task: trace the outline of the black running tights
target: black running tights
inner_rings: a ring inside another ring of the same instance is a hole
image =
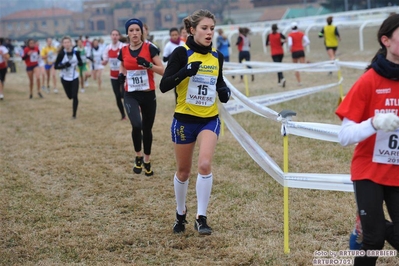
[[[363,233],[363,237],[362,250],[381,250],[384,246],[385,239],[393,247],[398,251],[399,245],[399,187],[381,185],[368,180],[361,180],[359,181],[354,181],[354,187],[358,210],[360,216]],[[378,257],[355,257],[355,261],[354,265],[363,266],[375,265]],[[383,206],[384,200],[392,223],[385,220]]]
[[[144,92],[124,92],[124,103],[126,110],[128,116],[132,126],[132,138],[135,151],[137,152],[141,151],[141,142],[143,142],[144,154],[149,155],[151,154],[151,149],[153,137],[152,132],[152,128],[154,123],[156,111],[156,98],[155,91],[146,91]]]
[[[78,104],[78,97],[79,83],[79,79],[77,78],[71,81],[63,80],[65,79],[61,78],[61,82],[68,98],[73,100],[73,117],[76,117],[76,115]]]
[[[117,79],[111,79],[111,82],[112,86],[116,101],[117,106],[121,114],[122,118],[122,119],[126,117],[122,101],[124,92],[123,87],[119,82],[119,80]]]

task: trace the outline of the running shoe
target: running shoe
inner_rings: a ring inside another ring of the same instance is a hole
[[[143,165],[144,163],[145,175],[148,176],[152,176],[154,173],[151,168],[151,162],[145,163],[144,161]]]
[[[360,250],[362,245],[363,237],[362,228],[359,215],[357,215],[356,220],[355,226],[350,236],[349,242],[349,246],[350,250]]]
[[[4,99],[4,95],[2,94],[0,94],[0,100],[3,100]]]
[[[58,92],[58,91],[55,87],[53,91],[56,95]]]
[[[42,96],[41,92],[38,92],[38,96],[41,98],[43,98],[43,94]]]
[[[33,97],[32,93],[31,95],[30,93],[29,99],[32,99]]]
[[[186,213],[182,215],[179,215],[176,211],[176,220],[173,226],[173,232],[176,233],[183,233],[185,230],[185,224],[187,224],[186,217],[187,210],[186,209]]]
[[[143,165],[142,167],[143,163],[143,157],[136,156],[134,168],[133,166],[133,172],[136,174],[140,174],[142,171]]]
[[[209,235],[212,233],[212,229],[207,224],[207,217],[205,216],[199,215],[198,220],[197,218],[194,224],[194,229],[201,235]]]
[[[281,81],[282,86],[284,89],[286,84],[286,80],[284,77]]]

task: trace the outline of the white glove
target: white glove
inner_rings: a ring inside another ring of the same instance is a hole
[[[399,129],[399,117],[396,115],[392,113],[379,113],[373,117],[372,123],[375,129],[386,131],[384,132],[395,131],[398,127]]]

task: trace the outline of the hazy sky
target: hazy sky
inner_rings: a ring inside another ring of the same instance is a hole
[[[75,11],[80,11],[82,8],[82,4],[85,0],[0,0],[0,17],[5,16],[12,13],[28,9],[38,9],[56,7],[68,9]]]

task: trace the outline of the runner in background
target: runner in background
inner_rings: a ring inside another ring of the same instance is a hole
[[[290,49],[293,63],[305,63],[305,56],[304,47],[305,47],[310,44],[310,42],[308,38],[303,32],[298,30],[298,25],[296,22],[292,22],[291,25],[291,31],[288,36],[288,46]],[[301,86],[302,85],[299,71],[295,71],[295,75],[299,86]]]
[[[323,38],[324,36],[324,43],[330,60],[335,60],[336,56],[336,52],[338,47],[338,45],[341,40],[340,35],[336,26],[332,25],[333,20],[333,16],[329,16],[326,20],[327,21],[327,25],[323,27],[321,31],[319,33],[319,38]]]
[[[168,62],[169,57],[172,53],[176,47],[182,46],[185,44],[180,38],[179,30],[178,29],[174,27],[169,30],[170,40],[168,41],[163,49],[163,62]]]
[[[95,38],[92,43],[91,53],[89,58],[92,60],[92,72],[93,80],[97,81],[98,88],[99,92],[102,88],[101,89],[102,81],[102,72],[104,68],[102,64],[102,58],[103,52],[100,47],[99,45],[99,41]]]
[[[62,48],[59,52],[55,64],[55,69],[61,69],[61,82],[64,88],[66,94],[69,99],[72,100],[72,118],[76,120],[76,116],[78,105],[79,77],[79,74],[77,70],[77,66],[83,64],[81,60],[79,51],[74,50],[72,44],[72,40],[69,36],[65,36],[62,40]]]
[[[152,130],[156,112],[156,101],[154,72],[163,76],[164,68],[161,60],[159,57],[159,51],[156,47],[145,41],[144,36],[143,23],[139,20],[134,18],[129,20],[125,24],[125,29],[129,39],[129,45],[123,47],[120,52],[118,58],[121,61],[119,79],[120,83],[124,85],[124,103],[132,128],[131,134],[134,148],[136,155],[133,170],[134,174],[140,174],[144,168],[146,176],[152,176],[154,173],[151,166],[151,153],[153,137]]]
[[[286,41],[286,37],[281,33],[277,31],[278,29],[277,24],[273,24],[271,28],[272,32],[268,34],[266,42],[266,46],[270,46],[270,53],[272,57],[273,62],[281,63],[283,59],[284,55],[283,45]],[[278,72],[277,74],[278,78],[278,85],[283,87],[284,89],[286,82],[282,72]]]
[[[46,86],[45,88],[46,74],[45,67],[45,63],[39,52],[38,66],[39,68],[39,74],[41,82],[41,90],[46,92],[48,93]],[[40,45],[39,41],[36,41],[35,44],[39,49],[40,52],[41,48]]]
[[[52,79],[54,93],[58,93],[58,91],[56,87],[56,72],[54,67],[54,63],[57,57],[57,49],[54,45],[53,47],[53,42],[52,38],[47,38],[46,42],[46,46],[41,49],[41,56],[42,58],[45,62],[44,69],[45,67],[46,77],[46,81],[47,87],[46,91],[50,93],[50,79]]]
[[[10,57],[9,54],[9,50],[4,46],[5,42],[4,38],[1,38],[0,36],[0,100],[3,100],[4,98],[4,84],[7,71],[7,63]]]
[[[238,51],[239,51],[239,55],[238,59],[239,63],[242,63],[242,61],[250,61],[251,58],[250,53],[250,48],[251,44],[250,42],[249,35],[250,29],[245,27],[243,28],[239,27],[239,35],[236,44]],[[254,81],[254,75],[251,75],[252,79],[250,80]],[[243,76],[241,75],[240,77],[242,81],[243,80]],[[247,68],[252,68],[251,66],[247,66]]]
[[[83,41],[79,38],[76,42],[77,44],[75,48],[79,53],[82,61],[82,65],[78,65],[79,71],[79,76],[81,92],[84,93],[86,87],[88,78],[91,76],[91,72],[89,70],[87,63],[87,59],[88,49],[87,47],[83,45]]]
[[[14,56],[16,55],[15,51],[15,47],[13,44],[11,39],[10,38],[6,38],[8,39],[5,39],[5,43],[3,45],[8,49],[8,53],[10,58],[7,63],[9,69],[11,73],[16,73],[16,64],[14,61]]]
[[[42,94],[41,93],[40,71],[39,64],[40,52],[38,46],[35,45],[35,41],[32,39],[28,39],[26,45],[26,46],[23,51],[23,55],[22,58],[25,62],[26,66],[26,71],[28,76],[29,82],[29,91],[30,93],[29,98],[32,99],[33,97],[33,91],[34,81],[36,81],[38,97],[43,98]]]
[[[181,41],[183,41],[185,43],[187,39],[188,35],[187,31],[184,26],[181,26],[180,29],[180,35]]]
[[[102,58],[103,60],[101,64],[105,66],[109,61],[110,67],[110,76],[112,88],[115,96],[117,106],[120,112],[122,120],[126,120],[126,117],[122,101],[124,94],[123,87],[120,83],[118,79],[119,71],[121,63],[118,58],[120,51],[125,44],[121,43],[119,40],[121,35],[118,30],[115,29],[111,31],[111,44],[106,46],[103,52]]]

